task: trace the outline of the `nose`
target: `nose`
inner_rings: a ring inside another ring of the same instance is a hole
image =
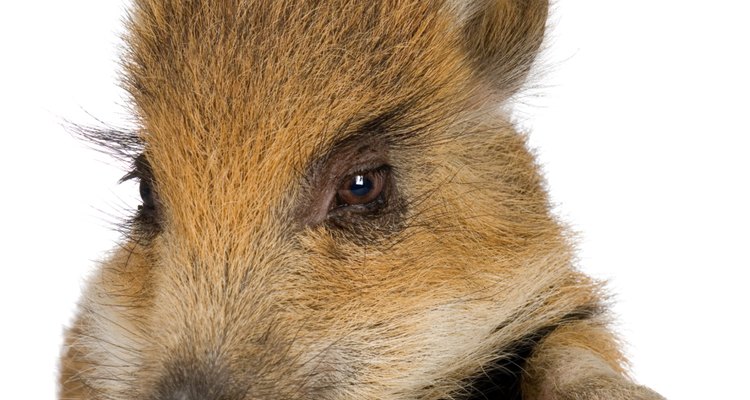
[[[161,388],[153,400],[224,400],[235,399],[225,393],[225,391],[221,388],[212,386],[207,386],[205,382],[197,383],[191,383],[193,382]]]
[[[224,391],[214,387],[206,386],[202,383],[198,384],[192,383],[188,383],[175,386],[170,386],[169,388],[159,390],[158,396],[155,396],[154,400],[227,400],[231,398],[225,394]]]
[[[165,400],[188,400],[207,399],[209,398],[197,391],[193,390],[193,388],[182,388],[174,391],[162,399]]]
[[[152,399],[157,400],[234,400],[239,398],[230,394],[229,375],[220,368],[210,369],[189,364],[184,364],[170,368],[168,374],[163,377],[157,386],[156,392]]]

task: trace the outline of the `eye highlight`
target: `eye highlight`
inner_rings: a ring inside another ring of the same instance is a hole
[[[343,180],[337,190],[334,208],[352,206],[365,206],[377,204],[383,202],[383,194],[389,175],[389,171],[388,167],[384,166],[374,170],[363,172],[359,172],[350,176]]]

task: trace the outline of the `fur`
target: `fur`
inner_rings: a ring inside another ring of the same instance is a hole
[[[61,364],[61,399],[466,399],[470,398],[579,399],[659,399],[658,395],[629,381],[616,339],[607,327],[606,298],[600,285],[574,269],[571,236],[552,214],[540,172],[525,140],[502,110],[524,83],[543,39],[548,4],[545,0],[383,1],[136,0],[129,17],[123,81],[139,123],[138,132],[85,133],[91,139],[132,160],[144,202],[125,238],[89,281],[75,321],[67,333]],[[381,201],[377,205],[332,207],[343,179],[375,169],[388,176]]]

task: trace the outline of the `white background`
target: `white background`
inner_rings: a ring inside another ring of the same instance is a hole
[[[627,342],[635,377],[672,399],[748,398],[746,384],[750,354],[747,327],[750,211],[748,118],[750,114],[749,7],[740,1],[587,1],[561,0],[555,5],[544,78],[525,96],[517,114],[521,123],[532,132],[531,141],[544,168],[559,215],[580,233],[580,267],[596,277],[608,279],[617,302],[618,328]],[[73,139],[62,127],[64,120],[90,124],[94,117],[115,125],[127,119],[124,96],[117,86],[117,38],[125,5],[118,1],[5,1],[0,8],[0,206],[1,218],[0,339],[0,397],[8,399],[53,399],[62,326],[70,320],[83,278],[119,235],[110,228],[137,198],[136,187],[115,185],[123,172],[104,157]]]

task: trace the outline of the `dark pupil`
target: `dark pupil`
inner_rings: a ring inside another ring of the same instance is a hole
[[[373,188],[373,184],[372,180],[363,175],[355,176],[349,189],[352,195],[359,197],[363,197],[370,193]]]

